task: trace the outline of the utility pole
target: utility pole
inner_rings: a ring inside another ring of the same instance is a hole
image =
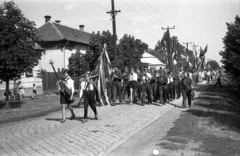
[[[170,35],[169,35],[169,41],[168,40],[167,47],[168,47],[168,58],[167,59],[168,59],[168,67],[169,67],[169,70],[171,68],[171,64],[173,64],[171,62],[170,46],[171,46],[171,43],[170,43]],[[170,29],[175,29],[175,26],[173,26],[172,28],[168,27],[167,28],[164,28],[162,27],[162,30],[170,30]],[[169,33],[170,34],[170,33]]]
[[[112,15],[112,19],[113,33],[113,41],[114,55],[115,60],[116,58],[116,26],[115,17],[117,13],[117,12],[121,12],[121,10],[115,11],[114,4],[114,0],[111,0],[112,8],[112,10],[106,13],[110,13],[111,17]]]

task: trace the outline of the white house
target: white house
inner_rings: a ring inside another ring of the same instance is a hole
[[[149,68],[153,67],[157,69],[161,68],[159,67],[165,68],[166,64],[162,63],[158,58],[146,52],[144,52],[142,57],[141,60],[142,63],[147,63]]]
[[[40,40],[38,44],[43,48],[45,52],[42,56],[40,61],[38,65],[33,69],[32,73],[23,73],[21,79],[17,81],[22,81],[23,86],[25,90],[26,95],[31,95],[33,83],[35,83],[37,87],[39,93],[41,94],[43,91],[42,79],[37,77],[40,70],[45,70],[48,72],[53,72],[52,66],[49,63],[51,58],[54,64],[56,71],[60,71],[68,67],[68,60],[71,55],[77,51],[85,53],[88,47],[91,35],[90,33],[84,31],[84,25],[79,26],[80,29],[76,29],[61,25],[60,21],[58,20],[54,22],[51,21],[51,16],[45,16],[45,23],[36,30],[39,36],[39,40]],[[3,93],[4,95],[6,85],[5,82],[0,81],[0,99],[4,98]],[[13,81],[10,81],[9,84],[10,92],[13,87]]]
[[[84,25],[79,25],[80,29],[74,29],[60,24],[60,21],[58,20],[54,22],[50,21],[51,17],[52,16],[45,16],[45,24],[44,24],[37,29],[37,31],[40,37],[40,42],[38,43],[42,46],[41,47],[45,49],[45,53],[42,57],[39,65],[40,65],[42,69],[46,70],[48,72],[53,72],[53,70],[50,64],[49,65],[50,58],[54,63],[54,65],[57,71],[60,70],[64,69],[68,67],[68,60],[71,55],[77,51],[79,51],[83,53],[85,53],[88,47],[91,35],[90,33],[84,31]]]

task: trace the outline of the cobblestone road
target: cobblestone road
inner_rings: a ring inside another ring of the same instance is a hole
[[[26,156],[30,155],[35,156],[44,156],[54,155],[59,156],[64,155],[75,156],[73,155],[86,156],[95,156],[93,155],[105,156],[114,149],[129,138],[131,136],[139,131],[161,116],[165,112],[175,106],[168,104],[163,106],[151,105],[139,106],[141,105],[132,105],[122,104],[122,105],[98,107],[99,120],[94,120],[94,115],[91,109],[89,107],[89,117],[93,119],[83,124],[81,121],[83,114],[83,109],[75,108],[76,118],[75,120],[68,120],[63,124],[57,121],[61,118],[61,113],[60,111],[44,116],[16,122],[4,124],[0,125],[0,155],[3,156],[13,155]],[[174,101],[175,104],[180,103],[180,99]],[[70,117],[70,113],[67,109],[67,116]]]

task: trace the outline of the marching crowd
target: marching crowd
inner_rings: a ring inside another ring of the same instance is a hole
[[[216,78],[218,72],[214,71],[203,71],[191,73],[192,72],[185,72],[181,70],[177,71],[178,70],[168,71],[160,67],[160,69],[150,68],[151,69],[145,68],[141,71],[136,68],[132,68],[129,72],[127,67],[122,73],[119,68],[115,67],[113,71],[112,78],[111,80],[107,80],[107,91],[108,97],[110,102],[116,102],[117,97],[119,99],[119,103],[121,103],[123,99],[127,97],[130,98],[130,105],[139,101],[143,106],[147,103],[150,104],[153,102],[158,102],[158,105],[168,103],[183,96],[183,102],[182,104],[185,108],[186,104],[186,100],[188,99],[188,105],[191,106],[191,101],[194,95],[194,86],[200,82],[206,79],[207,85],[211,81]]]
[[[220,70],[219,72],[211,71],[195,72],[193,73],[189,72],[185,72],[182,70],[175,70],[169,71],[160,67],[159,69],[153,68],[148,69],[147,67],[141,70],[137,68],[131,68],[130,71],[126,67],[122,72],[116,65],[111,72],[110,76],[106,76],[106,91],[102,97],[96,87],[97,75],[96,73],[92,75],[88,72],[84,75],[84,79],[80,82],[79,95],[80,99],[79,104],[83,98],[84,104],[84,118],[82,122],[87,122],[88,114],[88,106],[90,106],[93,111],[95,115],[95,119],[98,119],[98,115],[97,110],[95,106],[96,102],[103,104],[103,97],[105,97],[106,103],[116,103],[118,98],[120,105],[125,98],[131,99],[129,105],[140,103],[141,105],[150,104],[164,105],[171,102],[176,99],[179,99],[182,95],[182,106],[187,108],[187,104],[190,108],[194,97],[194,86],[201,82],[205,79],[207,84],[214,79],[217,79],[217,82],[214,87],[218,84],[222,87],[220,81],[222,76]],[[62,87],[58,86],[59,90],[61,91],[60,102],[63,106],[62,108],[63,118],[60,122],[64,123],[66,120],[65,109],[66,105],[72,113],[70,120],[74,119],[75,115],[70,103],[74,102],[73,98],[74,92],[74,82],[68,74],[67,69],[64,72],[64,81],[67,87],[67,88],[71,90],[68,96],[66,91],[62,90]]]

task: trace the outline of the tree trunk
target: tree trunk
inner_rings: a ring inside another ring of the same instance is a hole
[[[10,79],[6,80],[6,95],[5,108],[8,108],[6,109],[10,108],[9,103],[9,80]]]

